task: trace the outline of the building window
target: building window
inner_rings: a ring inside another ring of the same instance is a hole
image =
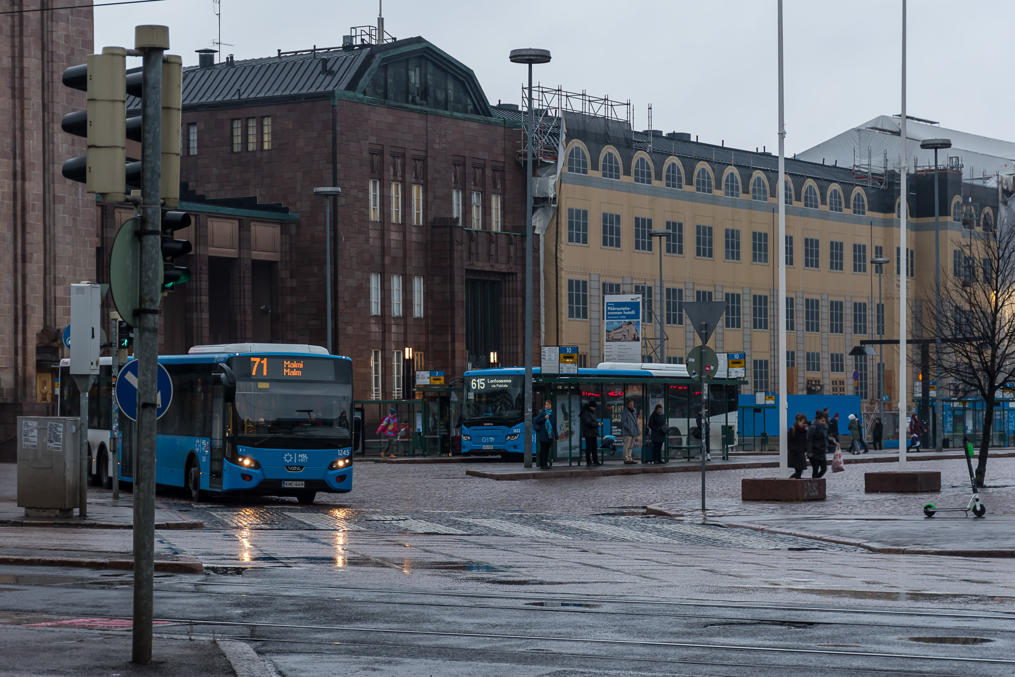
[[[502,196],[499,194],[492,194],[491,199],[491,230],[495,232],[500,232],[502,229]]]
[[[569,279],[567,284],[568,302],[568,318],[584,320],[588,319],[588,280]]]
[[[832,188],[828,194],[828,203],[830,211],[840,213],[843,211],[843,201],[841,192],[836,188]]]
[[[412,196],[412,225],[423,225],[423,186],[420,184],[412,184],[411,190]]]
[[[752,234],[752,262],[755,263],[767,264],[769,261],[769,234],[766,232],[753,231]]]
[[[876,316],[877,332],[879,336],[883,336],[885,331],[885,327],[884,304],[879,302],[876,306]]]
[[[588,174],[588,159],[584,150],[578,146],[574,146],[571,150],[568,156],[568,161],[567,170],[569,173],[584,174]]]
[[[458,225],[463,225],[462,217],[463,215],[463,200],[462,189],[452,189],[452,216],[457,219]]]
[[[808,298],[805,301],[805,332],[817,333],[820,332],[820,299]]]
[[[710,194],[713,192],[713,182],[712,177],[708,170],[704,167],[698,169],[695,178],[695,188],[696,192]]]
[[[788,176],[784,181],[784,202],[787,206],[792,205],[793,201],[793,191],[792,184]]]
[[[481,191],[472,191],[471,196],[472,216],[471,225],[473,229],[482,229],[483,201],[483,195]]]
[[[634,217],[634,251],[652,252],[652,238],[650,234],[652,227],[652,219],[644,217]]]
[[[993,275],[994,265],[991,258],[983,258],[981,263],[982,265],[982,279],[984,284],[989,286],[993,285]]]
[[[807,351],[805,355],[805,367],[807,372],[820,372],[821,369],[820,364],[820,353],[815,351]]]
[[[242,119],[232,119],[232,138],[231,149],[233,153],[241,152],[243,148],[243,136],[242,138],[243,130],[243,124]]]
[[[398,400],[403,398],[403,366],[405,361],[402,350],[394,350],[392,354],[392,399]]]
[[[269,116],[265,116],[261,118],[262,126],[262,150],[272,150],[272,118]]]
[[[853,243],[853,272],[858,273],[867,273],[867,245],[860,243]]]
[[[829,355],[830,371],[834,373],[841,373],[845,371],[844,362],[844,353],[830,353]]]
[[[815,238],[805,238],[805,260],[804,262],[805,268],[815,269],[819,269],[819,241]]]
[[[704,302],[711,302],[713,299],[713,292],[708,290],[695,290],[695,301],[699,303]]]
[[[247,118],[247,142],[246,147],[247,151],[257,151],[257,118]]]
[[[665,315],[665,321],[667,325],[683,325],[683,288],[665,288],[665,300],[666,304]]]
[[[368,196],[369,201],[368,208],[368,212],[369,220],[375,222],[380,220],[380,181],[377,179],[369,179]]]
[[[794,265],[794,260],[793,235],[786,235],[785,239],[786,249],[786,265],[790,266]]]
[[[602,177],[608,179],[619,180],[621,174],[619,161],[616,155],[612,152],[609,151],[604,154],[602,159],[601,174]]]
[[[835,271],[844,271],[844,244],[840,241],[831,241],[829,246],[830,260],[830,270]]]
[[[604,308],[606,296],[613,295],[617,295],[621,294],[621,290],[622,288],[620,283],[602,282],[602,289]]]
[[[605,212],[602,215],[602,246],[608,248],[612,248],[621,249],[621,218],[620,214]]]
[[[819,206],[819,202],[817,190],[815,189],[813,185],[807,185],[805,189],[804,198],[804,206],[807,208],[817,209]]]
[[[588,210],[569,207],[567,211],[568,235],[568,243],[579,244],[588,244]]]
[[[962,216],[963,212],[962,203],[960,199],[956,198],[952,208],[952,220],[956,222],[961,223],[963,220]]]
[[[843,301],[839,300],[833,300],[829,302],[829,333],[836,334],[843,334]]]
[[[768,318],[769,316],[768,299],[768,295],[752,295],[752,328],[755,330],[768,330],[769,326]]]
[[[795,331],[795,298],[791,296],[786,296],[786,327],[787,331]]]
[[[907,269],[906,273],[907,277],[914,277],[914,265],[915,259],[913,250],[907,247]],[[899,247],[896,247],[896,275],[900,275],[900,266]]]
[[[413,318],[420,318],[424,317],[423,290],[423,276],[413,276]]]
[[[190,123],[187,125],[188,135],[188,155],[195,156],[198,154],[198,128],[196,123]]]
[[[701,258],[713,258],[713,237],[712,226],[698,224],[696,227],[696,257]]]
[[[751,194],[753,200],[762,201],[767,201],[769,197],[768,189],[765,181],[763,177],[757,174],[752,180],[751,185]]]
[[[866,215],[866,201],[861,191],[854,194],[852,201],[852,210],[854,215]]]
[[[682,189],[683,183],[682,173],[679,166],[675,161],[666,166],[665,175],[665,185],[667,188]]]
[[[370,363],[371,369],[371,399],[378,400],[382,398],[382,359],[380,350],[372,350]]]
[[[796,368],[796,352],[792,350],[787,350],[786,355],[786,366],[789,368]]]
[[[953,251],[953,277],[957,279],[963,279],[963,255],[961,251],[957,249]]]
[[[654,315],[653,310],[654,306],[653,295],[653,286],[650,284],[635,284],[633,287],[635,294],[641,295],[642,315],[642,321],[649,323],[653,322]]]
[[[755,392],[765,392],[769,390],[769,361],[766,359],[753,359],[753,380]]]
[[[634,164],[633,175],[634,182],[644,184],[652,184],[652,171],[649,162],[643,157],[639,157]]]
[[[370,273],[370,314],[373,316],[379,316],[381,313],[381,277],[379,273]]]
[[[390,198],[391,202],[390,206],[391,212],[391,222],[395,224],[402,224],[402,184],[399,182],[393,182],[390,184],[391,190]]]
[[[866,335],[867,333],[867,302],[853,302],[853,334]]]
[[[724,196],[732,198],[739,198],[741,193],[740,186],[740,182],[738,176],[735,171],[731,171],[726,176],[724,180]]]
[[[726,228],[724,236],[724,258],[728,261],[740,261],[741,255],[740,231],[736,229]]]
[[[734,329],[741,329],[741,295],[738,293],[725,293],[725,328]]]
[[[391,298],[391,313],[392,317],[402,317],[402,276],[394,273],[391,277],[391,286],[390,290]]]
[[[669,232],[669,236],[666,240],[666,246],[665,253],[679,255],[683,255],[684,251],[683,230],[683,226],[682,222],[670,221],[666,221],[666,228]]]

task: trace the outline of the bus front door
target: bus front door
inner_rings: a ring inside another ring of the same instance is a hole
[[[213,387],[210,444],[209,471],[209,489],[221,489],[223,481],[224,449],[224,428],[228,419],[225,415],[225,406],[222,384],[217,384]]]

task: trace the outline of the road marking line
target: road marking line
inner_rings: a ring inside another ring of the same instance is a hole
[[[467,533],[458,529],[432,522],[394,515],[375,515],[369,515],[369,520],[374,521],[387,522],[395,526],[404,531],[419,533],[449,535],[463,535]]]
[[[308,525],[321,529],[333,531],[362,531],[363,527],[351,523],[345,520],[339,519],[327,514],[323,514],[314,512],[304,512],[288,511],[283,513],[285,516]]]
[[[484,527],[516,536],[529,537],[551,540],[571,539],[570,537],[559,533],[528,526],[518,523],[505,520],[484,518],[460,518],[461,520],[479,525]]]
[[[613,537],[627,541],[654,543],[663,543],[672,544],[675,539],[601,522],[589,522],[574,520],[556,520],[556,523],[586,532]]]

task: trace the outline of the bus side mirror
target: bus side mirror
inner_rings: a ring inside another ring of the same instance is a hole
[[[228,402],[235,402],[236,379],[235,375],[229,366],[224,363],[218,363],[216,366],[216,372],[224,389],[224,399]]]

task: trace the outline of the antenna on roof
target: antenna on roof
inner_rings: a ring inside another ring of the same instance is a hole
[[[647,107],[648,117],[647,115],[648,129],[648,152],[651,153],[652,151],[653,120],[652,119],[652,105],[650,102]]]
[[[383,0],[378,0],[379,10],[378,8],[377,29],[377,44],[384,44],[384,37],[385,33],[384,28],[383,9],[382,8]]]
[[[231,43],[223,43],[221,40],[221,0],[212,0],[213,2],[214,12],[217,17],[218,29],[218,35],[217,40],[213,41],[216,47],[218,54],[218,62],[221,63],[221,55],[222,51],[221,48],[223,45],[228,46],[235,46]]]

